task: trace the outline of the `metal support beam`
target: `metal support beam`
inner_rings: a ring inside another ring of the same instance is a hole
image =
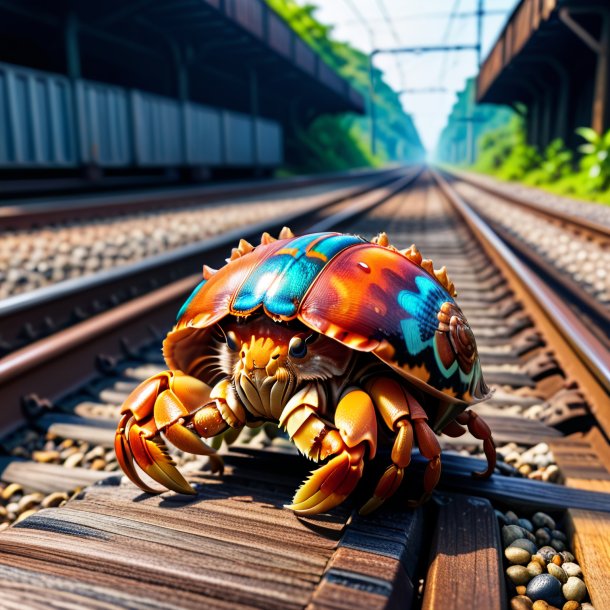
[[[600,134],[605,133],[610,127],[610,14],[607,12],[603,14],[601,26],[600,50],[598,54],[597,60],[593,106],[593,113],[592,128]]]
[[[256,69],[250,67],[249,74],[250,111],[252,120],[251,123],[252,135],[253,157],[256,166],[259,163],[256,140],[257,132],[256,126],[259,113],[259,90],[258,77]]]
[[[610,129],[610,10],[583,6],[582,7],[570,8],[565,7],[559,10],[559,16],[562,22],[585,44],[597,55],[597,59],[592,114],[592,128],[600,134]],[[600,39],[598,40],[572,17],[575,13],[599,15],[601,27]]]
[[[77,16],[72,12],[67,15],[64,27],[64,35],[66,58],[66,66],[68,77],[72,80],[80,79],[81,73],[80,54],[78,34],[79,26]]]

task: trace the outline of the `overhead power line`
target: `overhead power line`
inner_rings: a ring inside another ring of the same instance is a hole
[[[401,42],[400,38],[391,20],[384,2],[384,0],[376,0],[377,6],[394,40],[394,43],[398,46],[400,46]],[[400,84],[401,88],[404,88],[405,84],[404,74],[402,70],[400,62],[398,58],[399,57],[395,57],[396,68],[398,72],[400,80]]]

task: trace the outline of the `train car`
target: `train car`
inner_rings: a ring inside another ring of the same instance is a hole
[[[7,174],[10,170],[43,169],[47,170],[97,166],[102,169],[147,170],[154,168],[208,168],[212,170],[247,170],[268,172],[283,163],[282,126],[275,121],[188,101],[184,102],[143,91],[79,79],[72,81],[62,76],[0,63],[0,172]]]

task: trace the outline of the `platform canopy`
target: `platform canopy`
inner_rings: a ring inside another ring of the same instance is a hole
[[[599,132],[610,129],[610,3],[606,0],[522,0],[517,6],[481,68],[477,83],[477,101],[482,103],[511,104],[522,101],[530,110],[530,118],[537,124],[529,127],[538,131],[539,143],[544,144],[554,137],[570,138],[575,127],[583,125],[591,126]]]
[[[291,30],[287,24],[261,0],[106,0],[99,2],[72,0],[49,2],[42,0],[0,0],[0,60],[87,79],[137,88],[286,121],[292,115],[309,118],[325,112],[364,112],[364,99],[357,91]]]

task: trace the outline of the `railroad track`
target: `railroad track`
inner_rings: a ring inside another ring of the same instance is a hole
[[[67,326],[189,274],[199,266],[201,260],[214,258],[213,251],[224,252],[242,237],[251,239],[258,236],[263,228],[280,229],[282,220],[294,222],[326,214],[331,205],[338,206],[356,196],[395,181],[399,176],[397,170],[375,172],[358,172],[326,178],[293,179],[283,189],[276,183],[242,187],[223,187],[169,191],[155,196],[138,194],[89,199],[69,205],[52,203],[5,209],[0,224],[5,233],[0,253],[3,270],[0,274],[0,353],[5,354]],[[16,233],[7,230],[14,226],[21,227]],[[239,194],[242,198],[228,199]]]
[[[311,466],[280,439],[260,435],[226,452],[227,471],[222,482],[205,472],[200,461],[177,454],[179,465],[200,493],[192,500],[171,493],[149,498],[119,477],[111,447],[120,404],[138,382],[164,367],[159,350],[161,338],[185,294],[197,281],[189,277],[128,302],[15,352],[0,361],[0,386],[5,402],[5,454],[0,460],[5,512],[17,524],[0,534],[0,580],[8,607],[48,607],[49,598],[59,607],[218,608],[505,608],[518,591],[504,576],[503,543],[496,511],[502,511],[501,524],[511,524],[509,509],[526,518],[544,510],[567,533],[596,610],[610,606],[604,538],[610,533],[610,475],[607,470],[608,396],[592,364],[580,358],[558,330],[541,297],[530,292],[520,270],[512,272],[493,237],[466,204],[444,194],[433,173],[426,172],[349,201],[301,225],[299,229],[355,231],[368,238],[384,229],[399,248],[414,243],[438,264],[446,264],[458,290],[458,300],[474,329],[487,382],[496,390],[491,400],[477,408],[492,425],[504,459],[490,482],[473,481],[469,472],[481,468],[474,439],[443,439],[446,451],[439,491],[432,502],[414,511],[404,511],[405,495],[415,496],[426,463],[416,454],[401,495],[372,518],[360,518],[351,512],[362,499],[357,497],[324,517],[300,518],[281,508]],[[376,475],[374,463],[360,487],[364,497]],[[63,507],[53,507],[95,480],[98,484],[79,492]],[[563,543],[561,531],[554,542],[557,552]],[[14,430],[21,416],[28,424]],[[548,483],[561,477],[565,485]]]
[[[574,201],[574,210],[570,211],[560,198],[548,199],[539,194],[537,199],[529,192],[523,193],[511,185],[494,184],[485,178],[466,173],[444,171],[445,178],[452,182],[455,191],[473,207],[505,242],[526,261],[556,291],[562,294],[579,316],[586,316],[587,322],[606,349],[610,349],[610,272],[610,211],[603,206],[582,203],[580,207]]]

